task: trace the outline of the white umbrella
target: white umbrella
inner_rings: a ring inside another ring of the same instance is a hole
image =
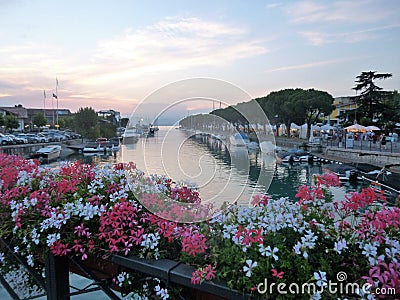
[[[321,130],[331,130],[335,129],[335,127],[327,124],[326,124],[322,126],[321,125]]]
[[[312,125],[311,129],[313,130],[320,131],[321,130],[320,126],[316,125]]]
[[[359,124],[355,124],[350,126],[349,126],[344,129],[348,131],[349,132],[365,132],[369,130],[365,127]]]
[[[368,126],[366,127],[368,131],[375,131],[382,130],[378,127],[373,125]]]

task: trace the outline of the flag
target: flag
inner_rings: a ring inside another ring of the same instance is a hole
[[[53,97],[57,99],[58,99],[57,95],[53,93]]]

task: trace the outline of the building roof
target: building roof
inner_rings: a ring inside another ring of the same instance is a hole
[[[23,107],[18,106],[16,107],[0,107],[0,109],[10,113],[16,116],[17,118],[22,119],[27,119],[28,117],[27,109]]]

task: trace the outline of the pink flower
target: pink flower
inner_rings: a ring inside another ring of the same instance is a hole
[[[278,273],[279,272],[275,269],[271,269],[272,275],[274,277],[278,277],[276,278],[282,279],[284,274],[284,272],[282,271]]]

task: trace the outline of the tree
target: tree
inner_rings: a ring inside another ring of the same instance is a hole
[[[6,115],[4,120],[4,124],[7,129],[11,130],[19,128],[19,122],[16,116],[12,115]]]
[[[4,126],[5,124],[5,122],[3,114],[0,114],[0,126]]]
[[[43,113],[38,113],[38,114],[34,116],[33,120],[32,120],[34,125],[35,125],[39,128],[39,132],[41,127],[46,125],[47,123],[47,121]]]
[[[397,91],[393,91],[388,97],[383,100],[383,104],[386,108],[382,113],[381,115],[380,122],[379,126],[383,126],[382,127],[391,131],[396,127],[396,123],[398,123],[400,119],[400,95]]]
[[[314,122],[317,122],[321,116],[321,114],[328,115],[332,112],[334,108],[333,103],[334,99],[328,92],[312,89],[304,90],[297,91],[294,95],[292,100],[294,109],[297,109],[299,114],[302,114],[307,125],[307,139],[309,139],[311,134],[311,127]]]
[[[90,107],[86,107],[84,108],[79,108],[78,112],[75,114],[74,118],[75,120],[74,125],[76,130],[83,136],[93,140],[99,137],[100,135],[100,128],[98,122],[98,117],[94,109]]]
[[[305,117],[305,111],[303,106],[299,105],[296,101],[298,98],[296,95],[305,91],[297,87],[297,89],[286,89],[278,91],[273,92],[266,96],[262,101],[262,106],[266,114],[270,119],[276,126],[276,131],[278,136],[278,129],[281,123],[285,124],[287,131],[289,137],[290,135],[290,127],[292,122],[303,124]]]
[[[363,72],[357,76],[356,86],[352,88],[358,92],[361,91],[361,92],[356,98],[356,102],[358,105],[358,112],[360,117],[365,117],[371,120],[371,122],[375,118],[379,118],[381,114],[385,111],[385,107],[382,101],[388,96],[388,92],[382,90],[382,88],[375,85],[374,80],[382,80],[393,76],[389,73],[376,73],[376,71],[370,71],[368,72]]]
[[[116,135],[117,127],[116,125],[109,122],[101,122],[100,125],[100,133],[101,137],[110,138],[115,137]]]

